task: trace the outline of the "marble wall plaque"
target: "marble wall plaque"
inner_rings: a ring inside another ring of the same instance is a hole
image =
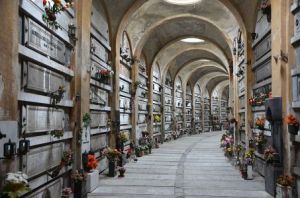
[[[141,124],[146,123],[147,115],[145,114],[139,114],[138,117],[138,123]]]
[[[109,32],[108,23],[107,21],[105,12],[103,7],[99,1],[93,1],[92,11],[91,22],[92,23],[92,27],[98,31],[102,37],[103,38],[108,42],[109,42]]]
[[[165,114],[165,121],[167,122],[171,122],[172,121],[172,117],[171,114],[167,114],[166,116]]]
[[[130,125],[130,115],[128,114],[120,113],[120,124],[123,125]]]
[[[29,198],[57,198],[61,197],[62,184],[63,184],[62,178],[60,178],[54,181],[42,188],[38,190],[32,194],[28,196],[25,197]],[[50,197],[49,196],[50,194]]]
[[[146,86],[147,84],[147,80],[144,76],[140,75],[139,76],[139,81],[143,84],[141,85]]]
[[[182,93],[180,92],[176,92],[176,97],[182,97]]]
[[[164,127],[165,125],[164,129],[167,131],[172,130],[172,125],[170,124],[165,124]]]
[[[91,53],[102,60],[103,62],[107,63],[109,59],[109,55],[107,50],[106,49],[99,41],[92,37],[91,38]]]
[[[160,133],[161,131],[161,126],[159,124],[158,126],[154,126],[153,129],[153,133]]]
[[[108,92],[104,90],[98,88],[94,86],[90,86],[90,102],[94,104],[97,104],[105,106],[109,106],[109,99]]]
[[[64,127],[64,111],[61,109],[51,108],[47,107],[35,106],[27,105],[29,106],[26,106],[26,133],[43,132],[48,131],[56,129],[63,129]]]
[[[153,85],[153,91],[155,91],[160,92],[160,88],[161,86],[155,83]]]
[[[270,51],[271,51],[271,34],[270,34],[264,39],[256,46],[254,51],[255,61],[259,60],[260,58]]]
[[[131,79],[131,70],[126,66],[121,63],[120,66],[120,74],[121,74],[126,77],[130,79]]]
[[[164,91],[165,89],[165,94],[172,95],[172,90],[169,88],[165,87]]]
[[[161,95],[154,93],[153,94],[153,100],[157,102],[161,102]]]
[[[130,106],[131,99],[129,98],[124,97],[120,97],[120,107],[121,109],[130,110],[131,108],[131,104]]]
[[[26,174],[30,177],[34,176],[43,172],[47,171],[47,170],[56,166],[60,163],[62,155],[63,149],[63,143],[55,143],[57,144],[48,145],[32,149],[30,151],[26,156]]]
[[[130,94],[131,89],[130,86],[131,84],[128,82],[121,79],[120,80],[119,84],[120,88],[121,92],[122,91]]]
[[[29,18],[28,23],[29,23],[28,28],[28,46],[44,54],[49,56],[58,61],[64,64],[66,59],[65,58],[65,54],[66,48],[64,43],[52,34],[51,34],[46,30],[35,22]]]
[[[172,112],[172,110],[171,106],[164,106],[164,111],[167,112]]]
[[[99,135],[91,136],[91,150],[93,150],[93,151],[101,149],[107,146],[108,144],[108,135],[106,134],[101,134]]]
[[[153,112],[160,112],[161,111],[160,106],[161,105],[153,104]]]
[[[28,89],[39,91],[46,93],[53,92],[59,89],[60,86],[65,86],[66,85],[64,77],[50,70],[37,65],[31,62],[26,63],[28,64],[25,63],[23,71],[23,77],[25,81],[24,86]],[[67,88],[66,91],[68,90]]]
[[[148,91],[144,89],[139,88],[137,91],[137,95],[141,98],[146,98],[144,99],[148,98]]]
[[[91,111],[91,125],[90,123],[91,128],[104,127],[106,127],[107,126],[108,114],[107,112],[93,111]]]
[[[294,25],[295,24],[294,28],[295,26],[294,36],[299,36],[300,32],[300,12],[297,12],[295,15],[294,19],[295,21]]]
[[[147,111],[147,104],[148,103],[139,101],[138,104],[138,110],[145,111]]]
[[[255,71],[255,77],[256,83],[258,83],[270,77],[271,77],[272,71],[271,60],[269,60],[266,62],[258,68]]]

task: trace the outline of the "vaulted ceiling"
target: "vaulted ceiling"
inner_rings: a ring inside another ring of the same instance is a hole
[[[237,35],[239,29],[245,35],[253,30],[256,18],[257,8],[259,0],[195,0],[193,4],[182,5],[186,0],[102,0],[106,5],[110,21],[111,31],[111,36],[116,39],[120,33],[124,31],[128,33],[131,43],[133,55],[138,58],[143,54],[146,58],[148,67],[151,68],[154,64],[158,64],[161,70],[162,79],[164,79],[169,70],[173,80],[178,76],[182,77],[184,85],[189,81],[193,87],[198,83],[202,89],[206,89],[210,94],[215,90],[219,90],[220,95],[227,93],[226,88],[229,84],[229,76],[232,71],[232,64],[234,57],[232,53],[234,39]],[[205,41],[198,43],[186,43],[181,40],[185,38],[197,38]],[[177,1],[178,4],[173,4],[172,1]]]

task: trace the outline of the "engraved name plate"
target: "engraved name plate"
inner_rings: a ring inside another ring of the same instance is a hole
[[[28,19],[28,24],[29,22],[28,29],[28,46],[42,53],[51,57],[60,62],[64,64],[66,62],[65,55],[66,48],[64,43],[56,37],[50,33],[31,19]]]
[[[123,92],[130,93],[130,84],[128,82],[121,79],[120,78],[120,82],[118,83],[120,83],[120,87]]]
[[[165,93],[169,95],[171,95],[171,89],[166,87],[165,88]]]
[[[145,123],[146,121],[146,115],[144,114],[139,114],[138,117],[138,123],[141,124]]]
[[[102,60],[102,61],[106,63],[108,62],[108,57],[109,59],[108,53],[106,49],[102,44],[101,46],[101,43],[95,39],[96,38],[91,37],[91,42],[92,54],[96,56]]]
[[[106,147],[108,144],[108,138],[107,134],[101,134],[99,135],[91,136],[91,148],[92,150],[96,150]]]
[[[130,124],[130,115],[129,114],[125,114],[121,113],[120,116],[120,124],[122,125],[126,125]]]
[[[120,107],[121,109],[130,110],[131,106],[130,108],[130,99],[129,98],[121,97],[120,98]]]
[[[107,112],[102,112],[92,111],[91,114],[91,128],[101,127],[105,127],[107,126],[108,114]]]
[[[52,108],[28,105],[26,108],[26,132],[29,133],[40,132],[44,132],[56,129],[63,129],[64,127],[64,111],[61,109]]]
[[[107,91],[100,89],[96,88],[98,87],[92,86],[90,88],[90,102],[95,104],[99,104],[105,106],[109,106],[108,93]]]
[[[25,84],[24,86],[28,89],[39,91],[47,93],[57,91],[60,86],[64,86],[66,85],[64,77],[50,70],[37,65],[31,62],[29,62],[24,66],[23,75],[24,79],[27,79],[25,80]]]
[[[139,100],[138,109],[142,111],[147,111],[147,104],[140,101]]]
[[[161,101],[161,96],[159,94],[153,93],[153,100],[159,102]]]
[[[63,143],[57,143],[52,145],[48,145],[41,147],[35,148],[30,150],[26,157],[26,174],[30,177],[34,176],[43,172],[58,165],[60,165],[59,164],[61,160],[63,149]]]

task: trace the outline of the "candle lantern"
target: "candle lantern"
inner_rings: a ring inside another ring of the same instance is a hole
[[[28,140],[22,139],[24,140],[20,140],[19,143],[19,153],[20,155],[24,155],[28,153],[30,149],[30,141]]]
[[[16,153],[16,143],[12,142],[11,142],[10,138],[8,142],[4,144],[4,154],[3,154],[5,158],[11,159]]]

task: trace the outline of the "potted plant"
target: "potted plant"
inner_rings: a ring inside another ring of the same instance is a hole
[[[85,174],[84,170],[76,170],[71,176],[71,178],[74,183],[74,198],[82,198],[82,192],[83,194],[82,190],[84,186],[85,187],[86,173]]]
[[[294,177],[286,175],[282,175],[278,177],[276,181],[276,198],[292,198],[293,196],[293,194],[292,190],[294,185],[295,180]]]
[[[17,198],[23,193],[25,193],[31,190],[29,187],[27,179],[28,179],[28,176],[25,174],[21,172],[16,172],[18,173],[7,173],[2,191],[3,195],[0,197],[7,198]]]
[[[267,142],[267,140],[264,135],[264,132],[260,132],[255,138],[255,142],[258,153],[263,154],[264,150],[264,147]]]
[[[265,148],[264,154],[264,158],[267,164],[271,164],[273,163],[275,159],[275,155],[277,154],[275,150],[271,145],[270,148],[269,146],[266,150]]]
[[[286,117],[286,120],[285,118],[287,125],[288,123],[288,129],[289,133],[294,134],[292,135],[296,135],[298,134],[299,126],[299,122],[296,117],[290,114]]]
[[[253,166],[255,158],[254,151],[255,150],[252,149],[248,150],[246,153],[245,151],[244,158],[244,163],[246,164],[247,168],[247,179],[253,179]]]
[[[109,172],[108,176],[113,177],[115,176],[115,172],[116,166],[115,168],[115,163],[121,155],[121,154],[117,149],[113,149],[108,147],[109,148],[104,149],[103,151],[103,155],[106,156],[109,162]]]
[[[240,172],[243,179],[247,179],[247,166],[246,166],[243,164],[241,164],[240,167]]]

